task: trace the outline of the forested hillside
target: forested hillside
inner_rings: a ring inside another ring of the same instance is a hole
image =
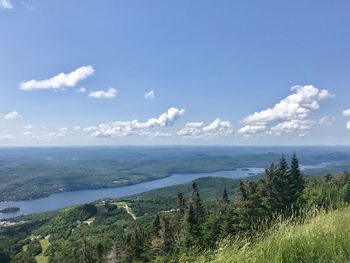
[[[289,164],[282,155],[278,165],[270,164],[262,178],[253,178],[243,181],[221,178],[202,178],[190,184],[169,187],[122,199],[98,201],[94,203],[64,209],[60,211],[16,218],[12,222],[16,225],[0,228],[0,254],[1,262],[194,262],[240,262],[243,256],[248,262],[293,262],[284,259],[289,258],[304,262],[324,262],[336,254],[340,253],[339,262],[350,259],[346,243],[346,236],[350,236],[350,229],[332,226],[346,221],[349,216],[347,205],[350,200],[350,176],[346,171],[334,176],[330,174],[323,177],[306,177],[301,174],[297,157],[293,155]],[[268,261],[256,261],[258,257]],[[323,223],[325,227],[320,230]],[[328,232],[331,236],[326,238]]]
[[[290,147],[174,147],[167,147],[84,147],[40,148],[0,148],[0,201],[32,199],[43,197],[54,193],[87,189],[94,189],[124,186],[167,177],[175,173],[193,173],[221,171],[244,167],[264,167],[268,163],[277,161],[282,151],[290,151]],[[329,162],[347,161],[350,157],[350,149],[346,147],[297,147],[301,161],[305,165],[319,164]],[[338,164],[330,170],[339,171]],[[318,171],[312,173],[319,175],[324,171]],[[349,168],[350,164],[346,162],[347,167],[341,168]]]

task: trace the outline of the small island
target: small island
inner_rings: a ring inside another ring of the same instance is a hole
[[[19,211],[21,209],[18,207],[7,207],[9,208],[5,208],[1,210],[0,209],[0,213],[14,213]]]

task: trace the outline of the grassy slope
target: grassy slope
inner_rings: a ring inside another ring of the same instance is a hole
[[[274,229],[257,239],[256,243],[250,244],[249,242],[240,240],[227,240],[221,244],[220,248],[214,252],[209,252],[205,255],[194,258],[183,257],[181,261],[186,262],[253,262],[257,263],[261,262],[268,263],[281,262],[289,263],[300,262],[350,262],[350,208],[349,207],[328,213],[322,213],[313,218],[307,220],[302,224],[284,222],[280,224]]]
[[[40,240],[40,243],[42,247],[42,251],[39,255],[38,254],[35,258],[38,263],[46,263],[48,262],[48,258],[49,257],[45,256],[45,253],[49,246],[50,245],[49,240],[48,238],[45,238]]]

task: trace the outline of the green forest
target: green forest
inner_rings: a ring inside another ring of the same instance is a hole
[[[58,211],[20,217],[13,219],[14,225],[0,228],[0,262],[134,262],[332,262],[342,262],[350,260],[350,229],[345,223],[350,217],[348,205],[350,201],[350,175],[345,172],[334,175],[328,174],[322,177],[305,176],[301,173],[297,156],[294,153],[289,164],[283,155],[278,163],[269,165],[262,177],[253,177],[248,180],[235,180],[224,178],[201,178],[190,184],[173,186],[117,200],[106,200],[68,208]]]
[[[65,191],[108,188],[135,184],[167,177],[173,174],[184,173],[196,173],[224,171],[245,167],[264,167],[268,163],[278,161],[281,151],[292,152],[289,148],[263,147],[242,148],[242,147],[115,147],[88,147],[64,148],[0,148],[0,201],[21,200],[34,199]],[[298,147],[298,156],[304,165],[315,165],[323,163],[336,163],[329,166],[328,170],[337,172],[350,169],[350,165],[348,161],[350,157],[350,149],[340,147],[326,148],[318,147]],[[320,175],[324,174],[324,169],[313,169],[307,172],[314,175]]]

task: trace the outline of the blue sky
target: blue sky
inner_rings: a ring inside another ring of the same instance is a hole
[[[209,1],[201,0],[153,1],[78,1],[0,0],[0,145],[5,146],[148,144],[300,144],[349,144],[350,130],[350,84],[350,1],[344,1]]]

